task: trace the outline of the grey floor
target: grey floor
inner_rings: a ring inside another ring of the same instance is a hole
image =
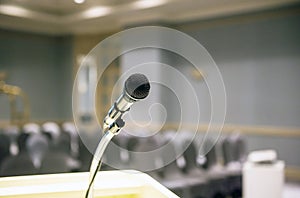
[[[284,198],[300,198],[300,183],[286,183],[284,188],[283,197]]]

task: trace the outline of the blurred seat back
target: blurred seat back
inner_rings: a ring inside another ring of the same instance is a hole
[[[16,155],[20,152],[19,151],[17,143],[17,138],[20,133],[19,127],[10,125],[10,126],[5,127],[3,131],[4,131],[4,132],[10,139],[10,154],[12,155]]]
[[[171,142],[167,141],[161,149],[161,155],[163,162],[165,165],[163,168],[163,178],[166,179],[178,178],[183,177],[183,173],[181,170],[178,166],[176,160],[177,158],[174,144]]]
[[[12,176],[27,175],[31,175],[36,174],[39,172],[38,171],[34,166],[29,156],[26,152],[22,152],[15,156],[11,156],[7,158],[4,160],[0,169],[0,176]]]
[[[185,160],[185,165],[186,163],[184,170],[187,173],[197,174],[201,174],[203,173],[200,169],[199,165],[197,162],[198,155],[198,151],[194,142],[186,141],[183,144],[184,148],[186,148],[183,154],[183,156]]]
[[[225,165],[227,166],[229,163],[234,161],[235,155],[235,151],[234,144],[231,138],[229,137],[231,136],[228,136],[223,139],[221,143],[222,147],[223,158],[224,164]]]
[[[28,123],[23,126],[23,132],[25,133],[30,133],[28,134],[33,133],[34,133],[36,134],[41,132],[40,126],[38,124],[34,123]]]
[[[77,130],[73,122],[66,122],[62,124],[62,131],[69,134],[70,136],[70,143],[71,155],[76,158],[78,157],[79,153],[79,136],[77,132]]]
[[[29,155],[31,159],[33,164],[34,164],[35,168],[39,169],[41,166],[42,161],[44,157],[48,150],[48,141],[46,137],[44,135],[40,134],[33,134],[29,136],[27,141],[26,142],[26,147]]]
[[[26,144],[28,137],[29,139],[30,134],[28,133],[22,133],[17,137],[17,141],[19,153],[26,152],[27,152],[27,149]]]
[[[246,147],[244,138],[241,135],[237,134],[232,134],[223,139],[222,143],[222,147],[224,164],[227,166],[236,166],[240,168],[241,168],[241,164],[245,161],[247,155],[246,152]]]
[[[58,138],[59,138],[61,132],[59,127],[57,123],[51,122],[47,122],[42,125],[42,132],[48,136],[50,140],[49,143],[50,141],[50,147],[54,147],[56,146],[58,142]]]
[[[204,143],[205,150],[208,151],[205,156],[206,159],[204,165],[203,163],[203,167],[206,169],[210,169],[213,168],[218,165],[217,157],[217,153],[216,146],[212,140],[211,139],[207,139]]]
[[[81,166],[80,171],[89,171],[93,156],[94,155],[90,152],[81,139],[79,139],[79,154],[78,158],[80,161],[81,162]]]
[[[49,150],[44,157],[41,165],[40,172],[42,174],[62,173],[77,171],[78,171],[80,167],[80,162],[74,159],[70,156],[64,153],[58,152],[56,152]]]
[[[10,141],[9,137],[5,134],[0,134],[0,166],[1,168],[2,161],[10,155]]]
[[[240,136],[237,136],[235,141],[237,152],[237,159],[240,163],[244,163],[246,161],[247,155],[247,147],[245,138],[243,136],[239,135]]]
[[[60,152],[63,152],[67,154],[72,156],[71,147],[71,139],[70,134],[65,132],[61,132],[57,140],[57,145],[56,143],[55,149]]]
[[[152,136],[147,137],[146,135],[150,135],[145,133],[140,137],[136,136],[132,136],[128,142],[128,149],[133,151],[133,153],[131,157],[130,155],[131,161],[131,162],[129,166],[133,168],[134,169],[140,170],[146,172],[152,176],[153,177],[157,179],[161,173],[161,167],[163,166],[163,162],[159,148],[160,148],[163,142],[162,141],[161,135],[157,134]]]

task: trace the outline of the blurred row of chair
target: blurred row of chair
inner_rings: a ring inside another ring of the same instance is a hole
[[[215,139],[209,138],[204,139],[205,135],[201,134],[197,137],[189,136],[187,132],[178,133],[165,131],[150,137],[140,137],[121,133],[113,139],[114,143],[121,148],[108,148],[105,156],[109,166],[103,168],[109,170],[113,168],[128,169],[147,170],[150,175],[181,197],[191,198],[204,198],[231,197],[236,198],[241,197],[241,180],[241,168],[246,156],[245,141],[243,137],[237,134],[232,134],[225,137],[221,137],[218,142],[214,144]],[[208,147],[206,155],[201,155],[199,153],[201,146]],[[146,154],[135,155],[137,152]],[[182,136],[176,138],[174,136]]]
[[[81,167],[80,155],[82,152],[79,147],[81,146],[83,150],[87,149],[80,143],[80,139],[73,123],[69,122],[64,123],[60,126],[53,122],[48,122],[40,126],[34,123],[29,123],[25,125],[20,129],[14,126],[10,126],[2,129],[0,133],[0,176],[26,175],[37,174],[56,173],[77,171],[81,171]],[[88,152],[84,151],[85,155],[88,155],[90,160],[93,156]]]
[[[196,137],[189,135],[189,132],[182,132],[164,131],[155,135],[148,137],[139,133],[135,135],[131,135],[123,131],[113,139],[114,144],[110,144],[105,154],[105,161],[107,165],[103,164],[102,170],[121,169],[134,169],[146,171],[153,177],[181,197],[192,198],[204,198],[231,197],[236,198],[241,197],[241,167],[246,155],[244,139],[239,134],[234,134],[219,138],[218,144],[215,144],[216,139],[199,137],[204,134],[199,133]],[[92,158],[91,154],[80,139],[73,123],[69,122],[64,123],[60,126],[52,122],[48,122],[40,126],[33,123],[26,124],[21,130],[16,127],[9,127],[5,128],[0,131],[0,176],[26,175],[35,174],[57,173],[79,171],[88,171]],[[206,153],[200,153],[201,148],[208,148]],[[134,153],[141,153],[141,155],[134,155]]]

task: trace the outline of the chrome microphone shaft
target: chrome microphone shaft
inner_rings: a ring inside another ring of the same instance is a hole
[[[100,143],[98,145],[91,164],[90,169],[90,175],[88,188],[86,192],[85,198],[92,198],[93,196],[93,184],[98,170],[100,170],[103,156],[105,150],[113,137],[119,133],[120,129],[124,127],[125,124],[124,121],[120,118],[113,123],[105,133],[101,139]]]

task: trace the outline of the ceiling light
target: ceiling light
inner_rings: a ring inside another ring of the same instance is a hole
[[[27,9],[20,7],[9,5],[0,5],[0,13],[3,14],[13,16],[23,17],[27,17],[31,16],[30,10],[29,12]]]
[[[75,3],[80,4],[84,3],[86,1],[84,0],[74,0]]]
[[[135,2],[134,1],[133,6],[134,8],[141,9],[150,8],[162,5],[166,3],[168,1],[166,0],[139,0]]]
[[[95,18],[103,16],[109,14],[111,11],[112,10],[108,7],[100,6],[96,6],[98,7],[94,7],[87,10],[82,13],[82,16],[85,18]]]

